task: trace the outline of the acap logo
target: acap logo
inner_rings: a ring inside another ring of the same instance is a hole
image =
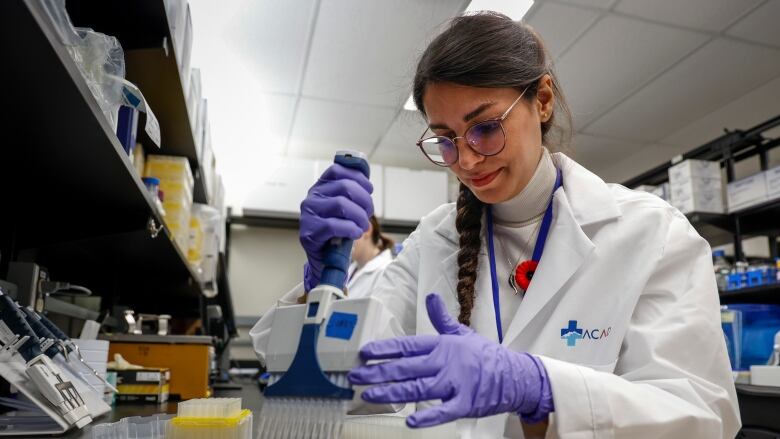
[[[561,329],[561,339],[566,340],[567,346],[572,347],[576,346],[576,342],[579,340],[599,340],[609,336],[612,328],[610,327],[603,329],[583,329],[578,327],[577,320],[570,320],[568,323],[568,327]]]

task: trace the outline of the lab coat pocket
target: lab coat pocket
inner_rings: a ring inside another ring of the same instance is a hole
[[[575,363],[579,365],[587,367],[596,371],[603,372],[614,373],[615,368],[618,360],[617,358],[609,363],[603,364],[597,364]]]

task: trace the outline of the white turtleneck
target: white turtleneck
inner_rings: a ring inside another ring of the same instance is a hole
[[[518,263],[531,258],[543,215],[550,201],[556,177],[556,167],[548,150],[544,147],[542,156],[532,177],[524,189],[516,196],[504,202],[492,205],[494,221],[494,243],[499,290],[502,330],[505,335],[522,301],[522,291],[516,295],[508,282],[509,276],[514,274],[514,268]]]

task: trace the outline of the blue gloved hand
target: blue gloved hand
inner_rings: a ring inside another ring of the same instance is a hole
[[[371,403],[390,403],[413,402],[441,399],[444,403],[409,415],[406,422],[412,428],[433,426],[465,417],[482,417],[507,412],[518,413],[527,424],[544,421],[554,409],[551,389],[545,368],[539,359],[529,354],[512,351],[479,335],[472,329],[459,323],[449,315],[441,298],[435,294],[429,294],[426,298],[427,311],[433,325],[440,335],[422,335],[396,338],[368,343],[360,351],[363,361],[391,359],[395,360],[355,368],[348,375],[350,382],[357,385],[382,384],[366,389],[362,398]]]
[[[357,170],[345,167],[339,164],[332,164],[311,188],[301,204],[300,227],[300,241],[307,255],[308,261],[304,268],[304,287],[308,292],[319,283],[323,265],[323,251],[326,244],[333,238],[344,238],[357,239],[369,228],[369,218],[373,213],[373,205],[371,197],[373,187],[367,177]]]

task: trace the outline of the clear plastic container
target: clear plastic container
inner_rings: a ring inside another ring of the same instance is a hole
[[[155,177],[143,177],[142,180],[147,190],[155,199],[159,198],[160,180]]]
[[[718,288],[721,291],[726,291],[728,288],[728,276],[731,271],[731,264],[726,259],[724,250],[717,250],[713,252],[713,261],[714,271]]]
[[[164,439],[168,438],[168,432],[170,428],[170,421],[173,415],[159,414],[146,417],[132,417],[124,418],[117,422],[108,424],[101,424],[92,426],[92,439]]]
[[[735,304],[721,306],[721,312],[722,326],[726,339],[733,370],[749,370],[751,365],[761,365],[766,364],[772,354],[775,334],[780,330],[780,306],[764,304]]]

